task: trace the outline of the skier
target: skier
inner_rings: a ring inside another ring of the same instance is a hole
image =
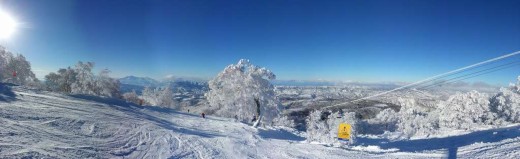
[[[201,115],[204,119],[205,117],[205,113],[201,113]]]
[[[253,118],[251,122],[255,122],[257,119],[256,115],[254,116],[253,117]]]
[[[18,82],[15,80],[17,75],[16,71],[13,71],[12,77],[13,76],[11,79],[13,84],[17,84]]]
[[[234,117],[236,122],[237,120],[238,122],[238,116],[236,115]]]
[[[187,112],[189,113],[190,111],[188,108]]]

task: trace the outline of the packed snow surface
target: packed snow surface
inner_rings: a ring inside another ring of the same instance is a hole
[[[304,135],[300,136],[285,128],[253,128],[249,125],[229,119],[210,116],[204,119],[199,116],[199,112],[185,113],[162,108],[146,106],[137,106],[119,100],[88,96],[69,96],[46,92],[37,92],[20,88],[2,90],[0,101],[0,158],[21,158],[25,157],[42,158],[328,158],[443,158],[456,156],[462,158],[520,158],[520,126],[515,126],[498,129],[479,131],[472,133],[440,138],[430,138],[393,141],[383,138],[359,136],[355,145],[342,148],[332,145],[312,144],[305,141]]]

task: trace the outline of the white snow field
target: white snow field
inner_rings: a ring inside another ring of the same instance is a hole
[[[390,141],[383,138],[358,137],[357,144],[344,148],[306,143],[305,138],[292,133],[289,129],[276,128],[272,129],[261,128],[257,129],[231,119],[214,117],[202,118],[197,114],[191,114],[155,107],[134,105],[115,99],[86,96],[70,96],[29,90],[17,87],[13,88],[3,87],[0,94],[0,158],[155,158],[277,158],[324,158],[328,159],[339,158],[452,158],[456,156],[460,158],[520,158],[520,126],[475,132],[463,135],[440,138],[431,138],[412,140]]]

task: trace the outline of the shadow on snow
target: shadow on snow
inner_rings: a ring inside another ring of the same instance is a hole
[[[462,135],[445,137],[441,138],[431,138],[425,139],[409,140],[391,141],[387,139],[379,139],[361,138],[357,138],[357,145],[378,145],[380,148],[385,149],[396,148],[404,152],[418,152],[427,150],[431,150],[448,149],[448,158],[456,158],[457,150],[458,148],[476,143],[483,142],[498,142],[507,139],[513,138],[520,137],[520,126],[509,127],[503,128],[486,130],[474,132],[468,134]]]
[[[286,140],[301,141],[305,140],[305,138],[298,136],[292,133],[282,129],[274,130],[268,130],[258,129],[258,135],[265,139],[273,139]]]
[[[0,83],[0,101],[6,102],[10,102],[16,100],[16,95],[12,90],[10,86],[14,86],[13,84],[5,83]]]

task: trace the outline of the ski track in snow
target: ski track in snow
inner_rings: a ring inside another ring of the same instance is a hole
[[[231,119],[211,117],[204,119],[194,114],[184,113],[156,107],[144,107],[133,105],[117,100],[85,96],[69,96],[46,92],[39,93],[15,88],[16,100],[12,101],[0,101],[0,158],[20,158],[24,157],[43,158],[241,158],[390,158],[444,158],[448,156],[446,149],[418,149],[417,152],[395,150],[392,144],[380,145],[375,141],[365,139],[366,143],[371,145],[358,145],[354,148],[346,149],[332,147],[316,144],[305,143],[303,138],[281,129],[255,129],[248,125],[236,122]],[[458,147],[456,155],[461,158],[518,158],[520,154],[520,139],[517,134],[517,138],[510,138],[490,143],[480,142]],[[406,149],[415,145],[405,145]]]

